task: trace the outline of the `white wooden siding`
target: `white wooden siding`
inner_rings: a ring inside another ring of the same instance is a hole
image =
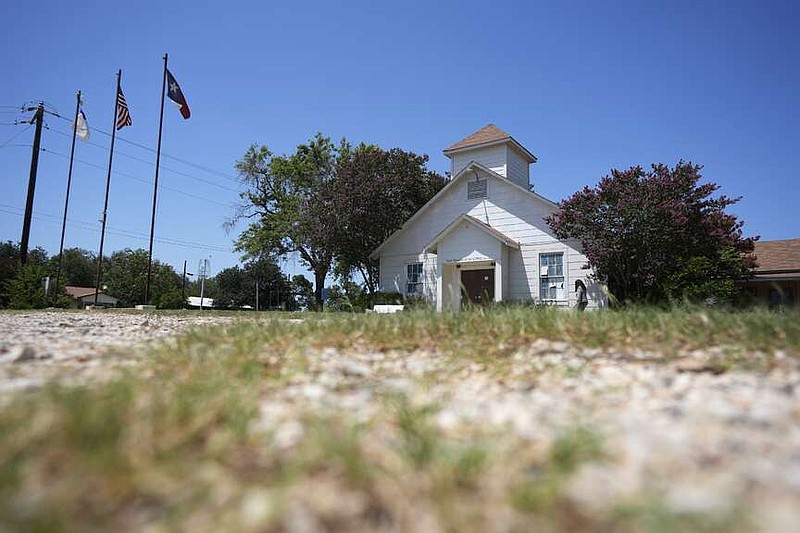
[[[467,222],[462,222],[458,227],[449,232],[446,239],[438,246],[438,256],[442,262],[462,262],[491,260],[492,261],[502,261],[501,249],[502,243],[495,237]]]
[[[581,268],[588,262],[575,241],[562,242],[558,240],[543,218],[556,209],[539,198],[519,189],[504,179],[488,177],[488,199],[467,200],[467,182],[475,177],[464,176],[438,198],[407,227],[387,244],[381,252],[380,267],[380,285],[383,290],[405,292],[405,265],[414,261],[426,261],[426,295],[435,300],[437,255],[431,253],[423,254],[424,247],[464,212],[489,225],[520,244],[520,249],[509,249],[506,256],[487,255],[503,263],[503,298],[509,300],[531,301],[539,299],[539,253],[563,252],[565,281],[568,301],[563,304],[575,305],[574,282],[580,278],[586,283],[590,297],[589,307],[605,306],[601,288],[589,283],[586,278],[591,271]],[[455,258],[448,249],[456,244],[481,250],[485,239],[494,241],[494,245],[500,247],[500,243],[490,235],[473,227],[474,231],[456,229],[446,240],[448,244],[439,248],[442,261]]]
[[[455,176],[471,162],[476,162],[488,168],[502,176],[507,176],[507,166],[506,149],[505,145],[497,145],[488,147],[475,149],[462,153],[453,155],[451,165],[451,175]]]
[[[530,166],[524,158],[513,148],[507,145],[506,147],[507,155],[507,178],[524,188],[528,189],[530,178]]]

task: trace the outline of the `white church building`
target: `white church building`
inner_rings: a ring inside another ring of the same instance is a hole
[[[469,303],[480,304],[491,302],[535,302],[562,307],[576,307],[576,281],[581,280],[588,289],[588,308],[607,307],[607,300],[601,286],[593,279],[592,270],[577,241],[558,239],[544,219],[558,209],[555,203],[535,193],[530,185],[530,165],[538,161],[535,156],[506,132],[490,124],[444,150],[444,154],[451,160],[451,179],[445,187],[371,254],[380,264],[380,288],[384,291],[397,291],[409,296],[420,296],[434,302],[437,310],[459,310]]]

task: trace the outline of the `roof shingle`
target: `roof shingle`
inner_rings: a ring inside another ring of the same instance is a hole
[[[791,270],[800,271],[800,239],[786,239],[788,240],[758,241],[755,244],[754,254],[758,265],[755,270],[756,273],[766,272]]]
[[[494,142],[511,139],[510,135],[493,124],[489,124],[450,146],[443,151],[446,152],[457,150],[468,147]]]

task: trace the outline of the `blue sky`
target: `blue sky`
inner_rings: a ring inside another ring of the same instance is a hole
[[[745,233],[771,239],[800,237],[800,187],[800,3],[787,1],[719,2],[253,2],[36,2],[12,0],[0,4],[4,30],[0,36],[0,192],[0,240],[20,240],[33,130],[12,123],[21,116],[12,107],[40,100],[71,119],[77,89],[83,90],[93,145],[77,143],[66,245],[97,251],[109,138],[97,130],[111,130],[116,70],[123,68],[123,87],[134,123],[118,135],[110,197],[106,251],[147,246],[163,58],[165,52],[193,113],[186,122],[171,105],[165,111],[162,165],[154,255],[181,270],[184,259],[191,265],[210,255],[213,271],[238,263],[231,246],[242,225],[227,234],[222,227],[238,197],[234,163],[254,141],[282,154],[316,133],[430,154],[430,168],[443,172],[450,167],[440,150],[491,122],[504,129],[539,157],[531,172],[536,191],[557,201],[598,180],[611,169],[686,159],[705,166],[704,177],[719,184],[724,195],[744,197],[731,211],[746,221]],[[57,254],[69,154],[69,121],[49,116],[43,137],[31,242]],[[303,273],[302,267],[290,260],[283,266],[288,273]]]

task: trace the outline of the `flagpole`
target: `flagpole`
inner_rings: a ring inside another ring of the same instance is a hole
[[[104,206],[102,216],[101,236],[97,261],[96,284],[96,290],[94,300],[94,305],[98,306],[98,295],[100,290],[103,254],[104,236],[106,225],[111,174],[115,140],[115,136],[117,128],[117,119],[119,107],[118,102],[119,94],[121,90],[121,78],[122,70],[119,68],[117,76],[117,85],[114,97],[114,109],[110,149],[105,194]]]
[[[74,154],[77,129],[77,124],[81,101],[81,91],[79,90],[76,95],[76,106],[73,124],[73,133],[72,138],[67,181],[64,210],[62,224],[59,254],[59,264],[56,276],[54,294],[57,298],[60,279],[63,267],[63,253],[65,236],[65,232],[69,201],[74,158]]]
[[[160,111],[159,128],[157,144],[157,152],[155,170],[153,197],[148,258],[148,267],[145,294],[145,305],[149,304],[152,266],[152,255],[155,223],[159,172],[164,110],[166,86],[167,70],[168,55],[166,52],[163,57],[164,61],[164,66],[162,84],[161,104]]]

